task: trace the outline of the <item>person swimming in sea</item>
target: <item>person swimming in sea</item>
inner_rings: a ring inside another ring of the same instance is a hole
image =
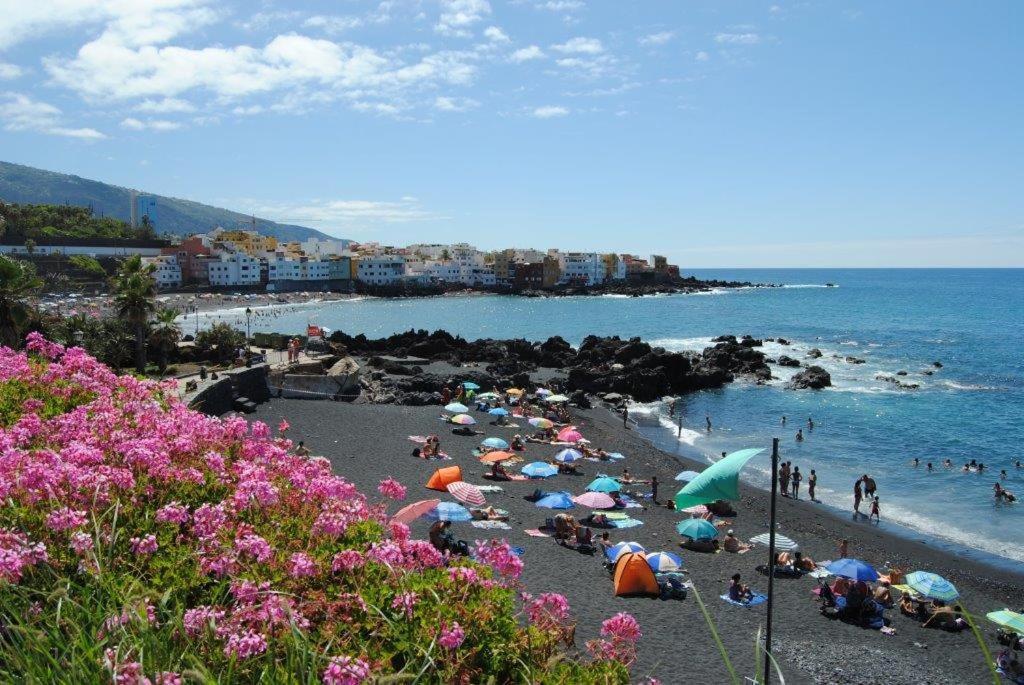
[[[993,488],[996,501],[1002,500],[1011,503],[1016,501],[1016,497],[1012,493],[1005,489],[997,482],[995,482]]]
[[[932,472],[933,470],[933,466],[931,462],[928,462],[926,467],[928,472]]]
[[[912,461],[912,464],[915,468],[919,466],[919,458],[915,457]]]
[[[951,459],[948,458],[944,460],[943,465],[946,468],[952,468],[953,466]]]
[[[798,429],[797,434],[796,432],[795,440],[798,442],[802,442],[804,439],[802,429]]]

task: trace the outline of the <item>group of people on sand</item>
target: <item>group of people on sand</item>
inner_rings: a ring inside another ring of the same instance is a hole
[[[780,465],[778,472],[778,481],[781,494],[785,497],[790,497],[794,499],[799,499],[799,495],[800,485],[804,478],[798,466],[793,466],[792,461],[786,461]],[[815,494],[817,482],[817,475],[815,470],[811,469],[809,476],[807,477],[808,491],[809,498],[813,501],[817,501]]]

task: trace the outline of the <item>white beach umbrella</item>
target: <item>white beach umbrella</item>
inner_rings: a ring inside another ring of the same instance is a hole
[[[797,550],[799,547],[798,543],[783,535],[776,533],[775,538],[775,550],[788,552]],[[764,533],[751,538],[751,542],[769,546],[769,533]]]

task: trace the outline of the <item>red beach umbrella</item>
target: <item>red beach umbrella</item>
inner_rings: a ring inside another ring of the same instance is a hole
[[[573,502],[582,506],[594,509],[603,509],[615,507],[615,501],[607,494],[599,492],[586,492],[573,498]]]
[[[436,499],[429,499],[415,502],[406,506],[401,509],[392,517],[392,521],[410,524],[424,514],[434,509],[440,504],[440,500]]]
[[[480,506],[486,503],[485,497],[481,490],[476,486],[462,481],[458,481],[449,484],[447,487],[449,493],[457,499],[465,503]]]
[[[558,441],[563,442],[576,443],[583,439],[582,434],[577,431],[573,426],[568,428],[564,429],[558,433]]]

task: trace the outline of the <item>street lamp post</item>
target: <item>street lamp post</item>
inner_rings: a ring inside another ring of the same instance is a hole
[[[773,592],[775,569],[776,515],[777,491],[778,487],[779,439],[774,437],[771,459],[772,464],[771,473],[769,537],[768,584],[766,615],[766,625],[763,683],[767,685],[771,679],[772,655],[772,629],[774,601]]]
[[[251,322],[251,318],[252,312],[251,308],[247,307],[245,311],[247,323],[246,334],[246,355],[248,356],[250,352],[250,342]]]

